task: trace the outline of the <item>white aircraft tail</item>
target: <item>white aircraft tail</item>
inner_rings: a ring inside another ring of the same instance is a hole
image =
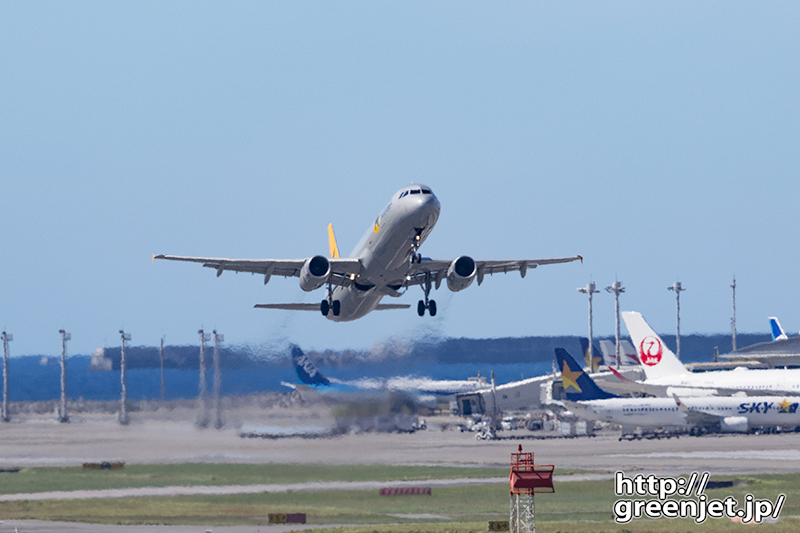
[[[641,314],[637,312],[622,312],[622,316],[633,343],[637,350],[638,356],[647,379],[657,379],[663,377],[684,374],[688,372],[680,361],[646,322]]]
[[[640,363],[636,351],[629,341],[622,339],[620,340],[621,352],[621,365],[636,365]],[[603,357],[604,364],[607,366],[616,366],[616,355],[615,344],[609,340],[600,340],[600,347]]]
[[[773,341],[780,340],[784,340],[788,339],[788,337],[781,326],[777,318],[778,317],[769,317],[770,327]]]
[[[611,367],[616,365],[616,359],[614,343],[609,340],[600,340],[599,343],[603,358],[603,363],[607,366]]]

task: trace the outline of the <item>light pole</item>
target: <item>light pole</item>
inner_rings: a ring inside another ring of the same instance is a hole
[[[676,293],[676,355],[679,361],[681,357],[680,342],[680,292],[687,290],[681,287],[681,281],[677,281],[671,286],[667,289]]]
[[[164,336],[162,335],[159,351],[159,355],[161,371],[161,383],[160,392],[161,402],[165,401],[166,390],[165,385],[164,357]]]
[[[69,422],[69,419],[67,411],[67,382],[66,359],[66,341],[71,340],[71,334],[62,329],[58,331],[61,335],[62,344],[61,367],[61,392],[60,415],[60,422],[65,423]]]
[[[213,330],[214,340],[213,362],[214,366],[214,381],[213,385],[215,417],[215,429],[221,429],[223,425],[221,413],[221,401],[220,397],[221,389],[221,370],[219,350],[219,343],[224,341],[224,335],[220,334],[215,330]]]
[[[120,330],[121,338],[121,408],[119,420],[120,424],[127,425],[129,422],[126,405],[127,401],[127,388],[126,365],[126,354],[125,350],[126,346],[126,341],[131,341],[131,335],[124,332],[124,330]]]
[[[199,384],[199,392],[198,401],[200,412],[197,422],[197,425],[201,427],[207,427],[209,421],[206,397],[206,391],[207,387],[206,378],[206,368],[204,350],[205,342],[210,341],[210,335],[204,333],[203,329],[199,329],[198,332],[200,339],[199,366],[200,367]]]
[[[596,290],[596,285],[594,282],[590,282],[584,287],[576,289],[581,293],[588,294],[588,327],[589,325],[588,334],[588,352],[586,355],[587,359],[586,364],[592,372],[596,371],[596,368],[594,364],[593,343],[593,315],[592,304],[593,294],[599,293],[601,291]]]
[[[733,278],[733,282],[731,286],[732,290],[733,301],[733,310],[731,322],[732,332],[732,345],[733,351],[737,351],[736,328],[736,303],[735,299],[736,285],[735,275]]]
[[[3,350],[3,394],[2,417],[2,422],[9,422],[10,418],[8,410],[9,394],[9,357],[8,342],[13,340],[13,335],[4,331],[2,332]]]
[[[622,282],[616,281],[612,285],[605,288],[606,291],[615,294],[615,309],[616,319],[615,340],[616,366],[619,371],[621,364],[620,328],[620,317],[619,298],[619,294],[625,292],[625,290],[622,286]]]

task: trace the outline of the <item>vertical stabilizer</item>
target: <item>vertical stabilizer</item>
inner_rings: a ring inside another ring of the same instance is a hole
[[[607,366],[611,367],[616,365],[616,354],[614,344],[611,340],[600,340],[600,346],[603,359],[603,363]]]
[[[777,317],[769,317],[770,327],[773,341],[780,340],[785,340],[789,338],[785,333],[778,320]]]
[[[600,389],[592,379],[584,372],[580,366],[564,348],[555,348],[555,352],[559,370],[561,371],[561,376],[563,388],[568,400],[575,401],[606,399],[618,397]]]
[[[637,352],[642,367],[648,380],[688,373],[685,367],[646,322],[640,312],[621,312],[621,314]]]
[[[299,379],[304,384],[318,386],[330,386],[330,381],[320,373],[316,367],[297,345],[291,345],[292,362]]]
[[[637,351],[627,339],[621,339],[620,343],[621,345],[623,358],[622,359],[622,365],[636,365],[640,364],[639,357],[638,359]]]
[[[596,344],[593,344],[592,357],[593,361],[589,361],[589,339],[581,336],[580,341],[581,347],[584,355],[584,359],[587,368],[589,368],[591,372],[597,372],[599,365],[603,363],[603,357]]]
[[[330,258],[338,258],[340,257],[338,248],[334,234],[333,228],[332,227],[332,223],[329,223],[328,228],[328,232],[329,254]]]

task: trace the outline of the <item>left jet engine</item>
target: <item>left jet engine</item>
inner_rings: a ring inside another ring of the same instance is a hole
[[[447,271],[447,284],[449,289],[454,292],[463,290],[470,286],[474,279],[477,273],[475,261],[470,256],[461,256],[453,261]]]
[[[307,292],[320,288],[328,279],[330,272],[330,264],[327,258],[318,255],[307,259],[303,265],[300,272],[300,285],[301,289]]]

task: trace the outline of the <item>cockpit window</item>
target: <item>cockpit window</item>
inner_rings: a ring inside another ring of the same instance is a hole
[[[400,199],[404,197],[409,194],[409,191],[405,190],[407,191],[403,191],[399,196],[398,199]]]
[[[413,189],[409,191],[411,192],[409,193],[414,194],[420,194],[420,190],[418,189]]]
[[[426,188],[423,188],[421,189],[423,194],[432,194],[432,192],[431,190]]]

